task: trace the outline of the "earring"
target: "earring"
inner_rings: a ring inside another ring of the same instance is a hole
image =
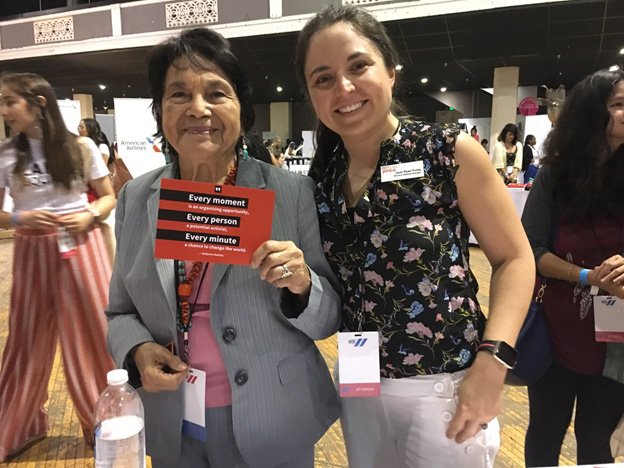
[[[247,160],[249,157],[247,142],[245,137],[241,135],[241,144],[239,148],[238,155],[238,156],[243,158],[243,160]]]

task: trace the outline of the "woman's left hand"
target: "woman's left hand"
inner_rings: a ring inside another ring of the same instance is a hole
[[[458,399],[456,412],[450,423],[446,434],[448,438],[453,439],[458,443],[462,443],[474,436],[499,414],[501,407],[503,387],[507,369],[489,354],[484,352],[479,352],[472,365],[467,371],[458,391]]]
[[[304,253],[291,241],[278,241],[270,240],[263,243],[254,253],[252,257],[251,267],[259,269],[261,279],[265,280],[279,288],[287,288],[293,293],[299,295],[305,295],[309,294],[311,287],[311,278],[309,269],[305,262]]]
[[[73,213],[62,216],[59,219],[59,225],[65,228],[69,233],[74,234],[80,233],[86,231],[94,222],[94,215],[89,212],[76,212],[78,213]]]

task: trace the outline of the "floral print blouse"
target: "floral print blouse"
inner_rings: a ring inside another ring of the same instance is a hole
[[[485,325],[485,319],[476,298],[478,285],[469,267],[468,228],[458,207],[456,186],[453,180],[455,172],[454,149],[457,126],[402,120],[399,129],[393,138],[382,143],[378,165],[362,197],[353,209],[347,208],[342,186],[348,169],[342,144],[335,149],[324,178],[317,185],[315,195],[319,215],[324,252],[342,287],[344,329],[351,331],[378,331],[380,335],[380,372],[382,377],[393,378],[458,371],[469,366],[473,360]],[[424,177],[382,183],[379,169],[383,166],[422,160]]]

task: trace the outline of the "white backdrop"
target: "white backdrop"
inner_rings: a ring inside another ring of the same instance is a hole
[[[166,164],[165,159],[160,147],[160,140],[155,141],[153,135],[156,131],[156,123],[150,110],[151,99],[114,98],[116,139],[119,155],[124,161],[133,178]]]

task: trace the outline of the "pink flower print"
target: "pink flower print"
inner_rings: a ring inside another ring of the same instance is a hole
[[[389,280],[385,282],[385,286],[387,290],[391,289],[395,286],[393,282],[394,281]]]
[[[386,269],[391,270],[395,270],[395,266],[394,268],[393,262],[388,262],[386,268]]]
[[[356,213],[354,215],[354,221],[356,224],[359,223],[363,223],[365,222],[364,218],[363,218]]]
[[[403,360],[402,363],[404,365],[414,365],[418,364],[421,360],[423,356],[424,355],[418,354],[409,353]]]
[[[386,235],[382,235],[378,230],[376,230],[371,234],[370,239],[371,243],[377,248],[379,248],[386,239],[387,241],[387,237]]]
[[[332,245],[333,247],[333,242],[329,241],[324,241],[323,244],[323,252],[327,254],[331,249]]]
[[[442,226],[440,224],[436,224],[435,226],[434,224],[434,231],[437,233],[441,231],[442,231]]]
[[[457,277],[460,279],[464,279],[465,275],[465,269],[458,265],[454,265],[450,267],[450,269],[449,278],[453,278]]]
[[[474,327],[473,323],[469,323],[464,331],[464,337],[468,342],[472,342],[476,340],[478,338],[478,334]]]
[[[394,193],[389,196],[390,202],[395,202],[399,198],[397,194]]]
[[[429,280],[428,279],[424,279],[424,280],[418,283],[418,287],[419,291],[424,297],[428,297],[431,294],[432,290],[432,286]]]
[[[407,139],[403,142],[403,146],[407,148],[410,148],[412,145],[410,140],[408,139]]]
[[[366,282],[370,282],[379,286],[382,286],[384,283],[383,278],[377,273],[373,271],[365,271],[364,273],[364,277]]]
[[[407,226],[406,227],[409,229],[417,227],[421,230],[426,230],[424,229],[432,230],[433,226],[430,220],[429,220],[423,216],[414,216],[409,219]]]
[[[385,191],[381,189],[378,189],[377,192],[377,198],[383,200],[387,200],[388,198],[388,197]]]
[[[464,299],[463,297],[451,297],[449,305],[450,309],[450,311],[454,311],[458,309],[463,305]]]
[[[435,320],[438,322],[439,322],[443,321],[442,314],[438,313],[436,316]]]
[[[406,333],[411,334],[415,333],[422,337],[424,336],[430,338],[434,337],[430,329],[420,322],[411,322],[407,324],[407,328]]]
[[[364,306],[366,312],[371,312],[374,308],[376,304],[373,302],[369,301],[365,301]]]
[[[474,312],[476,309],[476,303],[470,298],[468,298],[469,307],[470,311]]]
[[[435,334],[435,338],[436,342],[442,341],[444,338],[444,334],[440,332],[436,332]]]
[[[419,259],[424,251],[425,250],[420,248],[414,249],[412,246],[404,256],[403,262],[411,262]]]
[[[426,185],[421,195],[426,202],[431,205],[435,203],[437,199],[436,196],[436,192],[430,187]]]

